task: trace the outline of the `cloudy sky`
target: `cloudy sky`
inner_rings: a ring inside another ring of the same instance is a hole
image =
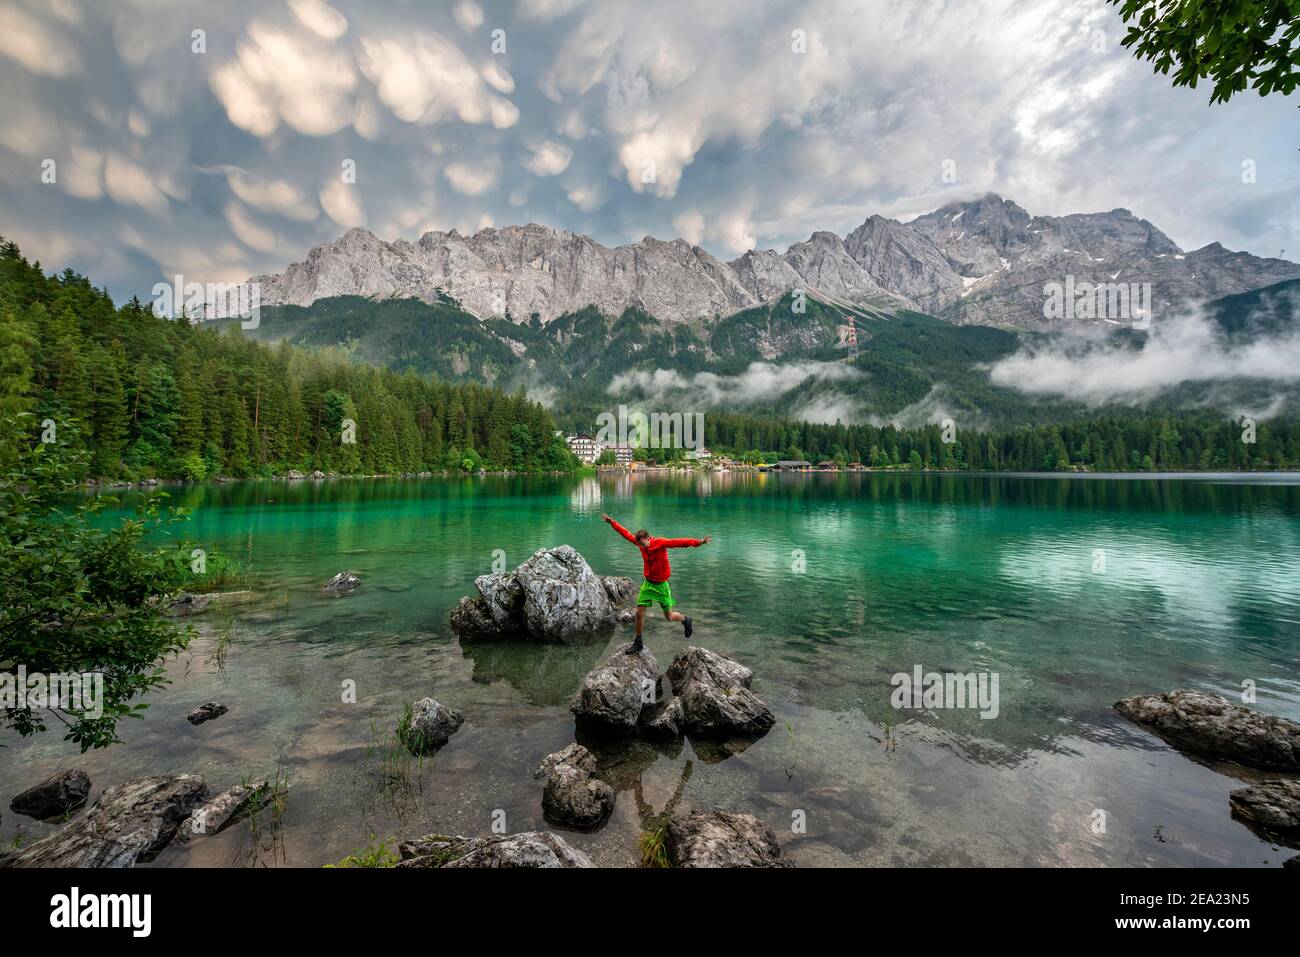
[[[1210,108],[1208,88],[1177,90],[1117,45],[1124,32],[1115,9],[1098,0],[721,0],[697,3],[559,0],[0,0],[0,232],[50,269],[71,265],[121,297],[147,293],[158,279],[234,280],[281,268],[356,224],[388,239],[533,221],[590,234],[606,244],[681,236],[727,259],[753,246],[783,248],[820,228],[845,233],[875,211],[905,219],[948,202],[996,190],[1037,214],[1130,208],[1190,250],[1213,240],[1254,253],[1300,259],[1300,117],[1295,98],[1244,96]]]

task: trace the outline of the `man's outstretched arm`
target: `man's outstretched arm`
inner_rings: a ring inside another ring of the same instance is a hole
[[[636,542],[635,536],[627,529],[607,514],[602,514],[602,520],[610,524],[616,532],[629,541]]]
[[[681,538],[667,539],[661,540],[665,548],[697,547],[706,544],[711,540],[711,536],[706,536],[702,539],[688,538]]]

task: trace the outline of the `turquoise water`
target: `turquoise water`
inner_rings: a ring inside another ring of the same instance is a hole
[[[144,773],[202,772],[215,790],[255,773],[281,773],[289,780],[285,811],[163,853],[157,865],[323,865],[376,844],[436,831],[486,835],[496,819],[512,831],[543,827],[536,762],[574,739],[568,703],[585,673],[631,634],[626,628],[569,646],[460,642],[447,628],[448,612],[501,550],[511,568],[542,547],[570,543],[602,574],[640,575],[639,553],[599,521],[602,512],[662,536],[714,536],[710,546],[673,552],[673,594],[698,625],[693,642],[744,661],[778,723],[754,744],[602,749],[602,773],[619,791],[615,815],[601,831],[565,835],[603,864],[635,864],[637,836],[675,806],[747,809],[771,823],[790,858],[801,865],[1273,865],[1296,853],[1267,843],[1228,816],[1228,792],[1253,775],[1188,759],[1118,717],[1110,707],[1121,696],[1184,686],[1239,696],[1243,680],[1255,682],[1260,710],[1300,720],[1300,479],[1295,476],[1091,477],[876,474],[771,476],[717,474],[694,477],[390,479],[208,485],[171,489],[173,501],[195,509],[186,531],[201,546],[239,557],[253,570],[253,601],[193,619],[201,636],[169,669],[173,682],[111,750],[82,756],[56,736],[0,740],[0,798],[65,767],[85,767],[96,790]],[[922,669],[999,674],[998,717],[985,720],[973,709],[894,710],[891,675]],[[384,742],[408,701],[429,694],[465,713],[467,723],[433,759],[399,761]],[[685,644],[680,627],[650,616],[646,641],[663,668]],[[50,828],[4,810],[0,842],[30,841]],[[365,584],[345,599],[321,596],[319,583],[341,569],[358,570]],[[208,699],[228,704],[230,714],[194,729],[182,716]],[[357,702],[342,701],[344,682],[356,682]],[[1105,811],[1106,833],[1095,833],[1096,810]]]

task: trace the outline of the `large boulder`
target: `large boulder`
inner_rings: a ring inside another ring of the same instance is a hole
[[[414,754],[425,754],[442,747],[461,726],[464,719],[459,712],[441,704],[431,697],[426,697],[414,702],[409,722],[400,729],[399,734],[403,744]]]
[[[669,823],[665,837],[665,850],[671,864],[676,867],[691,868],[731,868],[738,867],[769,868],[790,867],[789,862],[782,859],[780,847],[772,830],[767,824],[750,814],[714,810],[710,811],[697,810],[692,812],[675,814]]]
[[[1155,733],[1171,744],[1209,757],[1230,760],[1256,768],[1292,771],[1300,770],[1300,725],[1288,720],[1264,714],[1232,703],[1216,694],[1190,690],[1177,690],[1164,694],[1142,695],[1121,700],[1114,706],[1121,714]]]
[[[1300,780],[1278,780],[1267,781],[1230,792],[1231,812],[1233,816],[1256,829],[1280,836],[1291,842],[1300,837]]]
[[[753,676],[751,671],[731,658],[694,646],[689,646],[676,656],[665,674],[680,702],[681,714],[680,727],[685,733],[702,737],[759,736],[766,733],[775,723],[773,714],[763,701],[749,689]]]
[[[558,836],[548,830],[482,838],[434,835],[398,844],[401,861],[395,866],[433,868],[451,867],[498,868],[590,868],[595,866],[585,854],[571,847]]]
[[[644,711],[653,709],[659,686],[660,675],[657,661],[647,649],[637,654],[626,654],[627,644],[616,647],[601,666],[588,673],[570,707],[577,719],[589,725],[617,732],[629,733],[636,729]]]
[[[207,796],[207,787],[199,775],[182,775],[177,777],[151,776],[107,788],[95,806],[82,817],[66,825],[53,834],[14,853],[0,861],[2,867],[78,867],[123,868],[150,861],[173,839],[179,826]]]
[[[463,597],[451,613],[451,626],[461,637],[482,638],[517,636],[546,641],[561,642],[610,627],[615,623],[615,602],[626,600],[632,589],[631,580],[612,576],[601,578],[595,574],[582,556],[570,546],[564,545],[551,549],[540,550],[512,572],[488,574],[474,580],[479,595]]]
[[[74,769],[59,772],[14,797],[9,806],[14,812],[45,821],[59,818],[84,805],[89,795],[91,780],[84,771]]]
[[[548,640],[562,640],[612,627],[614,623],[614,610],[603,582],[592,570],[583,557],[572,546],[563,545],[549,550],[540,550],[516,569],[514,574],[523,593],[524,615],[527,630],[533,637]]]
[[[610,785],[596,777],[597,761],[588,749],[574,742],[560,751],[545,757],[534,774],[534,778],[545,778],[542,805],[547,820],[580,828],[591,828],[603,823],[613,811],[616,794]]]

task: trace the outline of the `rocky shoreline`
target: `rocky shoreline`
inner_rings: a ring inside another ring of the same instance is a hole
[[[574,740],[517,772],[538,782],[537,799],[545,822],[564,832],[600,833],[615,813],[619,795],[657,753],[676,754],[687,739],[706,764],[738,753],[764,737],[776,724],[775,714],[753,689],[754,672],[734,658],[693,644],[679,651],[664,670],[648,650],[629,655],[626,642],[618,642],[585,674],[570,702]],[[213,796],[200,774],[142,777],[109,787],[91,803],[91,781],[84,771],[68,768],[12,797],[10,811],[61,826],[40,840],[0,857],[0,867],[57,866],[114,868],[152,862],[171,842],[186,843],[221,831],[281,793],[264,778],[247,780]],[[1121,699],[1114,706],[1117,713],[1187,755],[1252,771],[1227,800],[1230,816],[1268,842],[1300,848],[1300,779],[1290,775],[1300,772],[1300,724],[1265,714],[1207,692],[1181,689]],[[636,591],[628,578],[597,575],[575,549],[565,545],[540,550],[512,571],[476,578],[476,595],[464,597],[450,614],[451,629],[465,642],[577,642],[611,636]],[[652,826],[663,863],[676,867],[790,867],[775,830],[755,815],[724,807],[677,807],[679,792]],[[505,834],[429,834],[399,842],[396,867],[593,867],[592,858],[549,829]],[[398,725],[398,741],[414,755],[434,754],[459,732],[469,715],[428,695],[411,704]],[[179,615],[200,614],[227,601],[246,602],[249,592],[177,597],[168,610]],[[344,571],[322,584],[322,593],[345,597],[363,584],[357,573]],[[199,727],[224,715],[228,708],[214,700],[193,709],[185,719]],[[1282,776],[1261,778],[1259,770]]]

